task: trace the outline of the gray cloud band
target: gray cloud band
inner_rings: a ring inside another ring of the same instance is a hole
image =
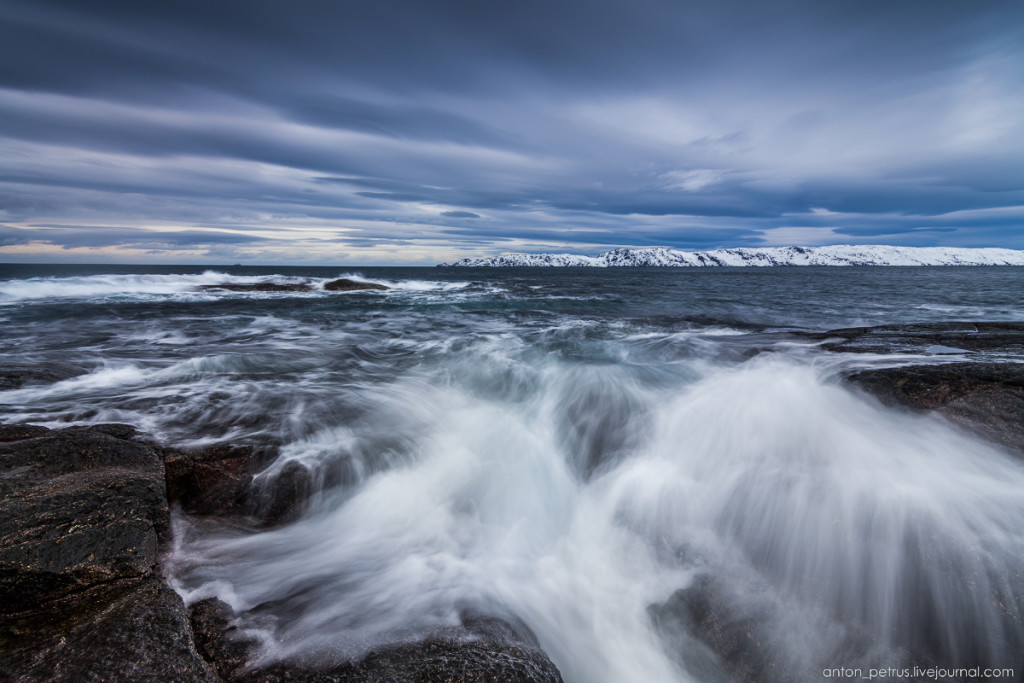
[[[38,239],[69,246],[147,241],[168,247],[263,240],[211,237],[211,231],[276,230],[286,239],[290,225],[312,221],[353,244],[444,239],[478,250],[564,241],[579,245],[743,246],[765,243],[772,230],[803,228],[806,239],[861,241],[883,236],[891,243],[1024,247],[1024,73],[1024,7],[1017,3],[776,3],[760,8],[748,4],[596,3],[302,3],[287,12],[272,2],[141,4],[11,1],[0,9],[0,218],[13,225],[147,225],[155,217],[183,228],[173,240],[122,231],[40,231]]]

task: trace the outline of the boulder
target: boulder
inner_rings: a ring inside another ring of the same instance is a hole
[[[223,444],[207,448],[186,450],[167,450],[164,454],[166,470],[168,500],[180,504],[185,512],[193,515],[230,514],[245,513],[247,502],[246,497],[254,475],[268,460],[268,455],[260,448]]]
[[[313,491],[313,475],[297,462],[288,463],[273,477],[254,484],[254,477],[273,460],[277,453],[275,449],[242,445],[221,444],[207,448],[187,450],[166,449],[164,453],[167,476],[167,492],[169,501],[179,504],[186,513],[199,516],[246,517],[248,523],[270,528],[293,521],[300,515]]]
[[[357,281],[345,278],[341,278],[325,283],[322,288],[326,291],[345,291],[368,290],[385,290],[389,289],[386,285]]]
[[[161,544],[169,538],[169,523],[163,464],[157,447],[140,439],[134,429],[123,424],[48,430],[23,424],[4,427],[0,448],[0,668],[15,680],[214,680],[212,671],[194,649],[183,602],[160,578],[158,561]]]

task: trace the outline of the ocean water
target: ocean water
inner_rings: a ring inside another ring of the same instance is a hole
[[[0,265],[0,362],[37,379],[0,392],[0,420],[56,426],[116,421],[132,424],[171,444],[191,447],[226,442],[272,446],[279,454],[257,478],[268,485],[291,462],[303,466],[318,485],[299,519],[275,530],[215,523],[177,513],[168,573],[187,601],[216,596],[254,616],[247,632],[264,643],[265,658],[344,658],[456,623],[465,608],[522,620],[570,683],[729,680],[695,624],[677,611],[681,595],[699,595],[772,661],[774,680],[821,680],[826,667],[871,669],[927,665],[1013,667],[1019,681],[1024,638],[1024,463],[934,417],[890,410],[838,381],[845,369],[975,359],[958,353],[844,354],[824,351],[810,333],[851,326],[970,320],[1024,321],[1024,268],[615,269],[223,268]],[[322,282],[342,276],[383,283],[389,291],[261,293],[200,290],[217,283]]]

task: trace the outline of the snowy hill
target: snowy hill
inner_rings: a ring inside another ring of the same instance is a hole
[[[837,245],[818,247],[779,247],[718,249],[703,251],[685,251],[663,248],[617,248],[594,257],[569,254],[530,254],[514,253],[488,258],[466,259],[438,265],[461,267],[624,267],[809,266],[964,266],[1005,265],[1024,266],[1024,251],[998,248],[904,247],[878,245]]]

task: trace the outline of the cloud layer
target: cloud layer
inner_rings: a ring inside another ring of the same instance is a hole
[[[1024,5],[1018,2],[694,3],[524,0],[516,3],[359,1],[282,3],[259,0],[160,3],[8,1],[0,5],[0,260],[66,260],[423,263],[516,250],[594,253],[615,246],[717,247],[789,244],[884,243],[919,246],[1024,246]]]

